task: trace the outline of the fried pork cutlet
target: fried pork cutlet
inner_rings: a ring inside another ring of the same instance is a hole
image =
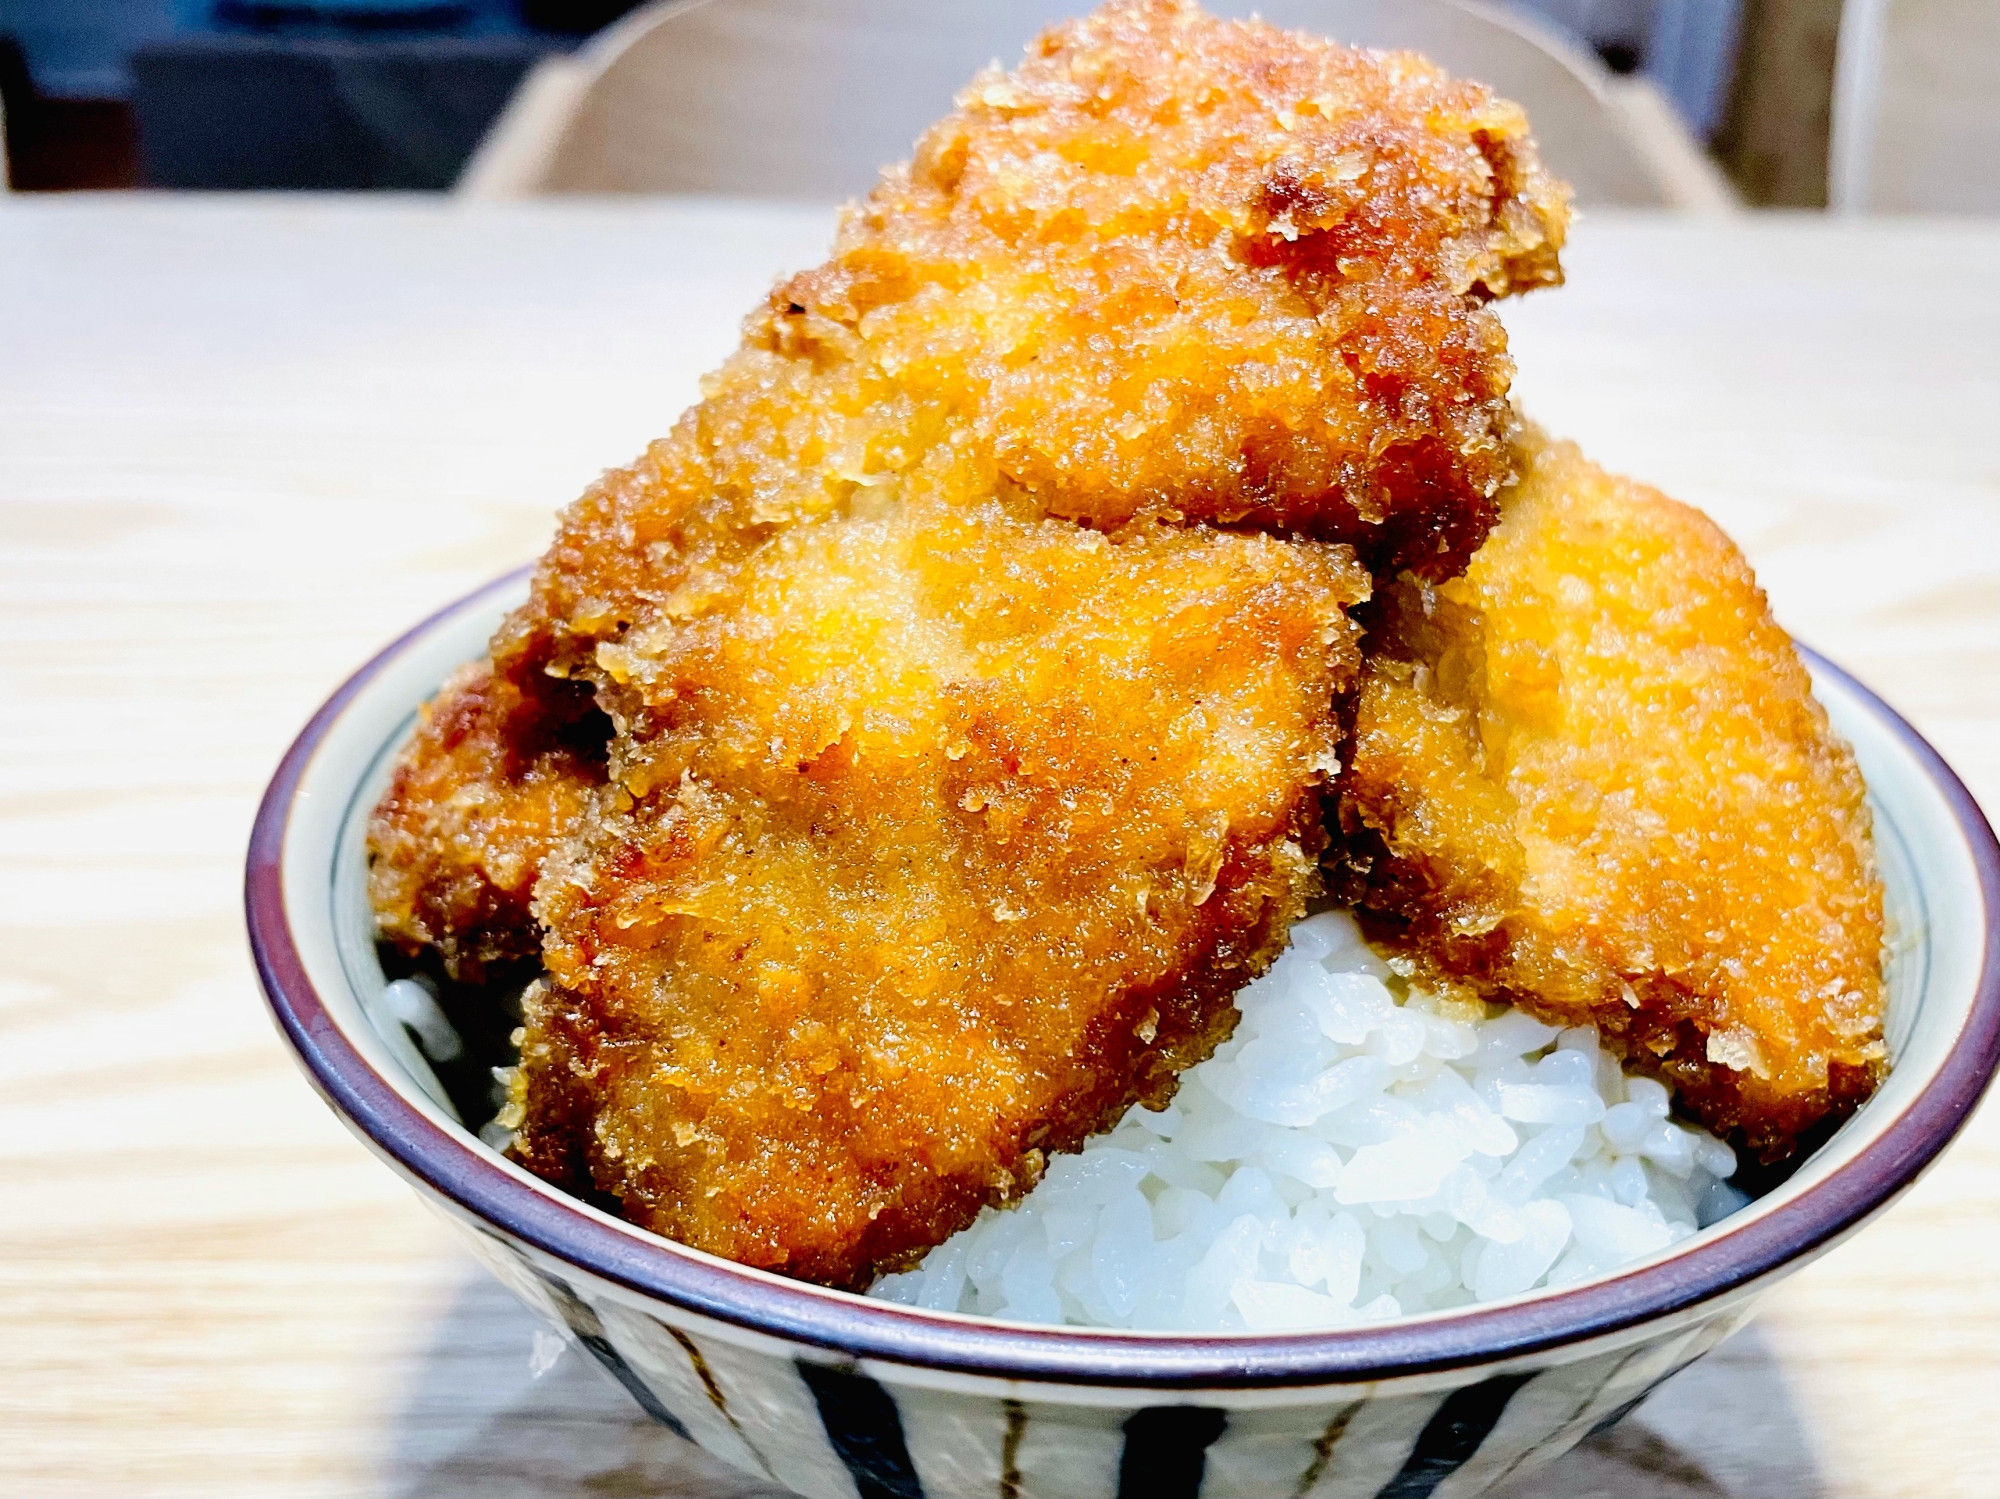
[[[617,636],[670,591],[694,586],[713,556],[839,512],[858,491],[944,484],[961,501],[1022,493],[1042,511],[1112,532],[1135,517],[1256,526],[1352,543],[1371,566],[1455,574],[1497,516],[1494,497],[1511,472],[1511,363],[1491,298],[1558,279],[1567,192],[1542,172],[1520,110],[1407,54],[1373,55],[1162,1],[1113,5],[1044,35],[1015,74],[985,74],[843,223],[831,260],[776,287],[696,406],[636,469],[612,477],[568,512],[525,612],[495,642],[503,670],[519,656],[581,674],[600,640]]]
[[[1380,567],[1455,573],[1492,523],[1497,488],[1508,475],[1510,362],[1491,298],[1559,281],[1568,192],[1542,170],[1520,109],[1409,54],[1374,55],[1160,3],[1115,5],[1042,37],[1015,74],[984,74],[844,224],[831,261],[778,287],[696,409],[636,467],[610,475],[568,513],[527,608],[494,641],[499,675],[530,706],[549,696],[548,673],[588,678],[594,651],[722,559],[781,528],[834,515],[859,491],[917,480],[945,454],[962,497],[1024,491],[1046,512],[1112,530],[1133,516],[1271,526],[1351,542]],[[466,951],[532,948],[537,935],[511,890],[456,895],[469,870],[535,868],[553,843],[533,812],[456,830],[494,840],[484,855],[379,829],[373,856],[430,916],[429,940]],[[478,773],[426,737],[411,754],[448,762],[411,776],[442,789]],[[486,778],[479,797],[497,807],[515,787],[505,776]]]
[[[508,845],[472,861],[376,833],[382,888],[428,890],[467,867],[541,866],[530,923],[509,903],[430,900],[463,949],[543,928],[550,982],[529,997],[518,1155],[551,1179],[612,1194],[633,1219],[718,1254],[852,1286],[942,1240],[1136,1097],[1154,1101],[1228,1029],[1230,993],[1265,963],[1310,886],[1316,799],[1338,751],[1331,717],[1357,662],[1344,609],[1367,595],[1369,564],[1446,576],[1480,543],[1510,468],[1509,362],[1491,298],[1557,279],[1567,195],[1541,171],[1519,110],[1408,55],[1371,56],[1163,1],[1115,5],[1045,36],[1015,74],[985,74],[843,226],[831,261],[780,286],[675,431],[571,508],[523,606],[494,637],[492,670],[530,714],[582,683],[613,724],[607,771],[574,824],[485,821]],[[516,790],[477,763],[429,768],[447,746],[420,737],[408,776],[445,804]]]
[[[542,935],[529,910],[534,883],[547,853],[578,824],[595,785],[603,780],[608,720],[595,707],[586,683],[531,682],[532,698],[481,661],[460,669],[427,708],[370,825],[370,892],[381,935],[410,953],[434,947],[451,977],[477,984],[490,964],[529,960],[539,955]]]
[[[1075,1148],[1139,1097],[1165,1103],[1180,1069],[1210,1052],[1234,1021],[1229,997],[1274,955],[1315,882],[1320,780],[1335,763],[1334,695],[1353,679],[1359,652],[1345,610],[1368,586],[1346,547],[1147,525],[1116,540],[997,501],[971,508],[908,499],[784,534],[710,586],[699,612],[637,632],[600,655],[650,730],[617,745],[618,786],[550,865],[537,895],[551,986],[529,998],[520,1158],[542,1173],[614,1193],[633,1220],[730,1259],[853,1286],[967,1223],[983,1203],[1032,1186],[1045,1152]]]
[[[1501,521],[1462,578],[1435,587],[1407,578],[1382,589],[1339,806],[1350,890],[1422,979],[1461,982],[1560,1024],[1593,1022],[1627,1059],[1671,1082],[1694,1115],[1776,1160],[1815,1122],[1850,1111],[1871,1092],[1883,1068],[1882,906],[1860,774],[1810,692],[1806,670],[1733,544],[1702,514],[1594,467],[1573,448],[1529,433]]]
[[[1031,492],[1047,512],[1111,528],[1136,515],[1276,526],[1354,543],[1370,561],[1454,573],[1493,521],[1492,497],[1507,476],[1510,363],[1490,298],[1558,280],[1567,193],[1540,169],[1521,110],[1408,54],[1370,54],[1162,3],[1117,5],[1043,35],[1015,75],[982,75],[845,227],[830,263],[779,290],[777,313],[853,332],[911,399],[958,413],[1001,477]]]

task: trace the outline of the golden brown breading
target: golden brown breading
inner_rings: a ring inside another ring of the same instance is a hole
[[[425,709],[417,732],[399,760],[391,786],[371,818],[369,889],[382,935],[410,953],[433,946],[452,977],[478,983],[487,964],[535,958],[540,952],[541,932],[529,909],[533,885],[544,857],[577,825],[593,785],[603,780],[607,722],[583,684],[530,679],[527,693],[480,661],[460,669]]]
[[[1491,522],[1490,499],[1505,476],[1510,364],[1488,297],[1557,279],[1566,197],[1538,165],[1521,110],[1410,55],[1387,58],[1161,3],[1116,5],[1043,36],[1014,76],[984,75],[921,141],[909,175],[891,177],[846,227],[832,262],[781,292],[787,304],[855,331],[914,395],[961,409],[1000,470],[1054,512],[1106,527],[1148,513],[1306,529],[1414,564],[1454,571]]]
[[[705,1249],[831,1283],[856,1284],[939,1241],[1138,1096],[1157,1100],[1229,1027],[1229,995],[1266,960],[1311,885],[1320,785],[1335,763],[1334,703],[1358,665],[1346,608],[1368,594],[1367,561],[1446,575],[1480,543],[1508,468],[1510,362],[1490,298],[1557,279],[1567,194],[1541,171],[1519,110],[1410,56],[1375,57],[1157,0],[1115,5],[1045,36],[1014,75],[985,74],[844,225],[830,263],[781,285],[672,433],[572,506],[523,606],[493,639],[493,680],[536,702],[558,681],[586,686],[615,725],[608,768],[535,887],[551,982],[529,995],[519,1157],[550,1179],[613,1194],[633,1218]],[[470,864],[490,871],[544,859],[551,829],[487,822],[500,841]],[[470,762],[426,785],[440,803],[515,794]],[[442,882],[399,848],[392,863],[420,890]]]
[[[710,585],[699,607],[600,653],[646,730],[620,741],[613,774],[636,795],[606,803],[551,865],[537,897],[553,986],[529,1004],[527,1118],[516,1149],[538,1171],[614,1194],[634,1221],[731,1259],[852,1286],[967,1224],[981,1204],[1030,1186],[1044,1152],[1074,1148],[1140,1096],[1164,1102],[1176,1075],[1228,1033],[1233,992],[1264,964],[1303,909],[1318,845],[1316,784],[1335,760],[1333,699],[1359,665],[1348,606],[1368,585],[1346,547],[1142,525],[1114,540],[1000,501],[972,507],[904,502],[786,533]]]
[[[572,509],[538,576],[533,600],[495,639],[498,678],[530,706],[544,699],[547,672],[588,678],[595,647],[774,527],[836,515],[863,488],[945,482],[967,497],[1025,490],[1047,511],[1111,529],[1137,514],[1277,525],[1350,540],[1384,563],[1453,571],[1484,534],[1505,469],[1510,361],[1489,298],[1559,280],[1567,192],[1541,170],[1519,109],[1408,55],[1378,57],[1161,2],[1115,6],[1042,37],[1016,75],[985,74],[843,227],[833,260],[777,289],[699,405],[634,468],[611,474]],[[410,803],[379,827],[375,849],[390,935],[471,954],[525,951],[524,886],[485,879],[529,877],[561,829],[544,814],[579,804],[582,788],[544,805],[548,782],[479,775],[476,758],[463,754],[405,779],[477,801],[480,817]],[[488,711],[477,703],[437,710],[446,721]]]
[[[535,601],[496,648],[583,672],[596,642],[629,626],[639,601],[664,598],[750,532],[835,514],[860,487],[920,482],[945,447],[951,485],[970,498],[1018,488],[1046,511],[1110,530],[1136,515],[1257,525],[1352,542],[1370,564],[1455,573],[1494,520],[1494,496],[1509,473],[1511,363],[1491,298],[1559,280],[1568,193],[1542,171],[1520,109],[1409,54],[1372,54],[1159,0],[1114,5],[1043,35],[1015,74],[984,74],[843,225],[831,261],[780,286],[746,325],[743,348],[704,386],[705,399],[634,469],[612,476],[571,510],[538,578]]]
[[[1413,954],[1418,974],[1460,980],[1561,1023],[1593,1021],[1628,1058],[1672,1082],[1695,1115],[1775,1159],[1820,1118],[1847,1113],[1869,1094],[1883,1066],[1882,906],[1861,779],[1851,755],[1811,696],[1806,671],[1734,545],[1702,514],[1590,465],[1574,448],[1529,432],[1521,444],[1522,481],[1504,500],[1503,518],[1462,578],[1433,588],[1407,579],[1382,590],[1340,803],[1352,895],[1379,913],[1374,927]]]

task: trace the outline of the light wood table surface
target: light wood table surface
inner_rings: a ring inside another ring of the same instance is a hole
[[[256,797],[289,737],[349,669],[413,619],[542,548],[556,506],[667,427],[775,273],[820,257],[829,211],[629,201],[466,209],[434,200],[109,198],[0,202],[0,1495],[745,1495],[765,1492],[683,1447],[572,1356],[533,1376],[533,1325],[317,1101],[281,1049],[256,992],[238,917],[239,864]],[[1508,307],[1528,409],[1604,461],[1710,510],[1747,548],[1785,624],[1879,689],[1940,747],[1991,810],[2000,795],[2000,224],[1835,226],[1805,218],[1691,222],[1597,214],[1578,227],[1569,288]],[[2000,1112],[1988,1107],[1942,1164],[1881,1222],[1785,1284],[1754,1327],[1669,1384],[1632,1418],[1513,1496],[1991,1499],[2000,1489]]]

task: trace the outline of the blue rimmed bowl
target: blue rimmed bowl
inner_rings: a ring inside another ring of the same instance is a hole
[[[1779,1188],[1692,1238],[1606,1278],[1475,1307],[1341,1330],[1283,1335],[1152,1334],[1030,1327],[890,1305],[756,1271],[662,1240],[557,1191],[501,1157],[463,1125],[411,1039],[377,1002],[384,987],[365,890],[364,824],[421,704],[459,663],[474,658],[527,583],[516,573],[412,629],[352,677],[313,718],[278,768],[253,829],[245,884],[250,939],[271,1009],[312,1083],[347,1124],[452,1223],[500,1280],[592,1354],[651,1414],[719,1457],[815,1499],[1175,1499],[1178,1495],[1463,1497],[1555,1458],[1739,1327],[1763,1291],[1864,1225],[1909,1186],[1961,1128],[2000,1062],[2000,847],[1970,795],[1920,735],[1845,673],[1811,656],[1817,694],[1855,750],[1869,785],[1892,931],[1888,1035],[1895,1066],[1881,1090]]]

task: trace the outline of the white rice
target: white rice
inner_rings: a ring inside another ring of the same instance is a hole
[[[1185,1076],[1175,1102],[1161,1113],[1134,1107],[1114,1130],[1051,1162],[1042,1181],[1015,1207],[987,1211],[908,1273],[884,1277],[869,1294],[905,1304],[1027,1322],[1203,1331],[1263,1331],[1335,1326],[1431,1311],[1579,1281],[1662,1249],[1742,1204],[1731,1149],[1704,1131],[1669,1120],[1669,1090],[1652,1079],[1626,1076],[1589,1027],[1559,1031],[1513,1009],[1481,1017],[1402,986],[1342,912],[1303,920],[1272,969],[1236,996],[1243,1017],[1231,1040]]]

